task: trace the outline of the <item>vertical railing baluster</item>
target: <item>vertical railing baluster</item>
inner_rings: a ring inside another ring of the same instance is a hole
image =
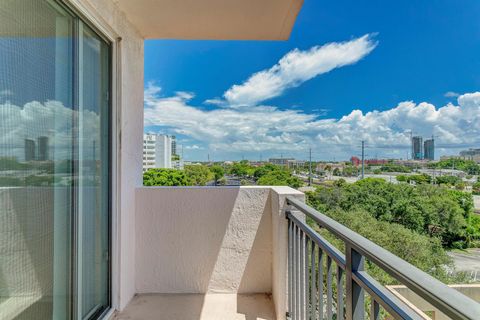
[[[300,269],[299,267],[300,275],[300,319],[303,320],[305,319],[304,307],[305,303],[304,299],[305,293],[304,295],[305,289],[305,276],[304,271],[305,273],[304,265],[305,257],[304,259],[305,249],[305,235],[302,230],[301,232],[300,243]]]
[[[327,267],[326,265],[327,271],[327,318],[328,320],[332,320],[333,314],[333,304],[332,300],[333,296],[332,279],[332,261],[331,257],[327,255]]]
[[[319,246],[318,249],[318,303],[319,320],[322,320],[324,317],[324,282],[323,275],[324,271],[323,260],[323,251]]]
[[[380,307],[378,302],[372,297],[371,298],[371,302],[370,319],[373,320],[380,320]]]
[[[298,239],[300,235],[300,230],[297,225],[296,227],[295,225],[295,243],[294,247],[295,253],[294,271],[295,275],[294,274],[295,280],[295,287],[294,291],[295,293],[295,298],[294,300],[295,304],[293,310],[294,314],[293,315],[295,320],[299,320],[298,315],[299,308],[298,310],[299,300],[298,302],[299,297],[298,282],[299,284],[298,269],[298,263],[300,255],[298,251],[300,243],[299,239]]]
[[[293,263],[292,259],[293,255],[293,241],[292,237],[293,235],[292,229],[293,231],[293,222],[290,220],[288,220],[288,313],[290,318],[292,317],[293,303],[293,290],[292,292],[293,286]]]
[[[316,296],[317,292],[316,287],[316,255],[315,244],[312,240],[311,245],[310,251],[311,257],[310,255],[311,265],[311,286],[310,290],[311,298],[310,296],[311,301],[310,308],[310,318],[311,320],[315,320],[316,318]]]
[[[365,317],[364,294],[364,289],[353,280],[352,273],[364,270],[364,257],[348,245],[346,247],[346,297],[347,315],[347,319],[352,320],[363,320]]]
[[[340,267],[341,266],[337,266],[337,318],[335,319],[339,320],[344,319],[344,311],[343,292],[343,285],[342,281],[343,271]]]
[[[309,237],[305,234],[305,251],[304,274],[305,280],[304,303],[304,313],[305,315],[304,319],[308,319],[309,315],[309,263],[309,245],[311,241],[310,241]]]

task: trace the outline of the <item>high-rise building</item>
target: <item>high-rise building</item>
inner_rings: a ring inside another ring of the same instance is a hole
[[[435,159],[434,144],[434,138],[432,137],[433,138],[424,141],[424,159],[433,161]]]
[[[38,153],[37,160],[41,161],[45,161],[49,159],[49,138],[45,136],[40,136],[42,137],[38,137],[37,141],[38,145]]]
[[[36,145],[34,140],[30,139],[25,139],[24,141],[24,145],[25,161],[32,161],[36,159]]]
[[[143,171],[153,168],[172,168],[172,137],[167,135],[155,134],[144,134],[143,149]]]
[[[172,135],[171,138],[171,151],[173,156],[179,155],[177,153],[177,147],[176,136]]]
[[[412,139],[412,158],[415,160],[422,160],[423,158],[423,138],[420,136],[413,136]]]

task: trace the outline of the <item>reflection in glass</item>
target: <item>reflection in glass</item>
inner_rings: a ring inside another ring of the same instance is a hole
[[[0,319],[70,319],[74,313],[82,320],[98,315],[109,306],[109,147],[109,45],[100,38],[69,11],[51,0],[1,0],[0,5]]]

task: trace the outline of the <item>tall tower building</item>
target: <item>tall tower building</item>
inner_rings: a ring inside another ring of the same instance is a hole
[[[45,136],[40,136],[42,137],[38,137],[38,155],[37,160],[41,161],[45,161],[49,159],[49,138]]]
[[[176,136],[172,135],[171,138],[171,152],[173,156],[178,155],[177,152],[177,147]]]
[[[26,162],[36,160],[36,148],[35,141],[31,139],[25,139],[24,142],[24,146],[25,160]]]
[[[435,159],[434,148],[434,138],[432,137],[433,138],[424,141],[424,159],[429,160],[433,160]]]
[[[422,160],[423,158],[423,138],[420,136],[413,136],[412,139],[412,153],[413,151],[412,158],[415,160]]]

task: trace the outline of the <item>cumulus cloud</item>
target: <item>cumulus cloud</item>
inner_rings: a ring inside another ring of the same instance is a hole
[[[460,94],[456,92],[450,91],[447,92],[443,95],[448,98],[456,98],[460,96]]]
[[[265,100],[279,96],[287,89],[299,86],[300,84],[313,78],[337,68],[353,64],[357,62],[367,55],[376,47],[377,43],[373,40],[371,35],[365,35],[350,41],[329,43],[322,46],[316,46],[304,51],[297,49],[291,51],[281,58],[279,62],[269,69],[258,72],[254,74],[242,84],[238,85],[234,85],[224,93],[224,97],[228,106],[251,106],[256,105]],[[220,102],[217,98],[214,102],[218,104]]]
[[[352,149],[357,149],[360,140],[365,140],[369,146],[398,152],[398,148],[408,147],[410,142],[408,132],[413,129],[416,133],[427,137],[435,133],[439,144],[445,147],[460,145],[472,145],[480,143],[480,92],[464,94],[458,97],[457,104],[450,103],[444,106],[438,107],[426,102],[416,103],[412,101],[405,101],[385,111],[373,111],[365,113],[358,109],[338,119],[322,119],[316,114],[311,114],[298,110],[282,110],[276,107],[264,105],[241,109],[229,108],[219,108],[207,110],[191,104],[188,98],[179,94],[169,97],[159,96],[160,88],[150,85],[145,92],[157,92],[152,95],[145,95],[145,126],[153,125],[169,127],[177,133],[182,134],[203,143],[211,149],[232,152],[255,151],[287,151],[304,150],[310,146],[344,154],[351,154]]]
[[[13,95],[13,91],[7,89],[5,90],[0,90],[0,96],[11,96]]]
[[[18,106],[9,102],[0,105],[0,156],[13,156],[23,161],[25,152],[24,139],[30,139],[35,141],[40,137],[44,136],[49,138],[50,142],[50,152],[55,154],[55,158],[60,159],[70,159],[72,136],[72,119],[75,118],[81,119],[83,129],[79,137],[80,142],[85,145],[90,146],[85,152],[94,152],[98,155],[100,151],[100,138],[99,134],[100,122],[100,118],[98,114],[92,111],[86,109],[79,112],[64,106],[60,101],[48,101],[44,103],[33,101],[22,106]],[[92,146],[96,146],[94,150]],[[97,142],[95,145],[93,141]]]

